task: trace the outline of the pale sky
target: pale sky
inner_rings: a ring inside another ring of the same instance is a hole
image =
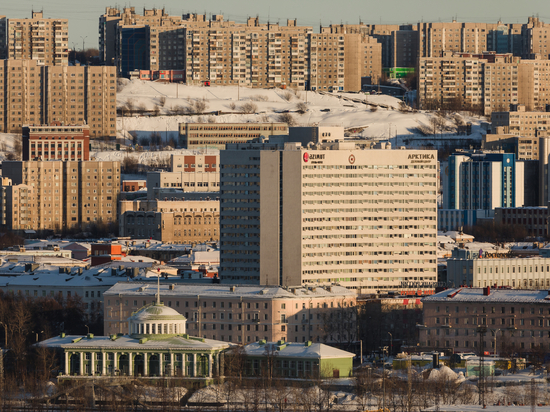
[[[203,14],[223,14],[225,19],[243,23],[247,17],[259,16],[262,23],[269,21],[286,25],[286,19],[298,18],[298,25],[312,26],[318,32],[320,23],[324,26],[331,24],[348,23],[383,23],[394,24],[439,21],[450,21],[454,18],[461,22],[496,22],[500,19],[505,23],[525,23],[529,16],[538,16],[541,20],[550,23],[550,2],[546,0],[386,0],[379,1],[349,0],[332,1],[324,0],[203,0],[199,2],[186,2],[179,0],[117,3],[105,0],[0,0],[0,14],[10,18],[20,18],[31,17],[31,10],[43,10],[45,18],[67,18],[69,22],[69,47],[82,48],[82,37],[85,37],[85,48],[98,46],[98,28],[99,16],[104,13],[106,6],[118,7],[133,6],[140,15],[144,9],[163,8],[171,15],[179,15],[189,12]]]

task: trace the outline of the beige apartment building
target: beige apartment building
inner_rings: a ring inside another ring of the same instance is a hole
[[[144,10],[144,16],[137,15],[134,8],[125,8],[122,13],[109,8],[100,19],[100,55],[108,62],[112,60],[121,61],[125,52],[117,41],[110,40],[114,32],[131,28],[144,28],[146,34],[147,54],[145,58],[149,70],[170,69],[178,70],[185,69],[187,84],[199,84],[208,80],[211,84],[226,85],[241,84],[250,87],[279,87],[284,86],[295,89],[344,90],[346,86],[356,90],[360,89],[361,76],[370,76],[378,81],[381,74],[381,47],[376,40],[364,34],[337,32],[330,27],[321,29],[322,35],[314,34],[311,26],[298,26],[296,20],[287,20],[287,26],[271,23],[263,24],[256,18],[249,18],[246,23],[236,23],[232,21],[225,21],[221,15],[215,15],[208,20],[205,15],[187,14],[181,18],[166,15],[163,10]]]
[[[493,53],[486,53],[473,55],[444,52],[441,57],[419,58],[418,79],[419,83],[418,96],[421,107],[428,109],[446,107],[451,109],[469,106],[483,111],[485,115],[489,115],[494,111],[505,111],[512,105],[522,104],[529,108],[540,107],[547,103],[548,98],[547,87],[550,83],[546,73],[550,61],[537,59],[529,60],[523,60],[510,54],[500,55]]]
[[[212,154],[201,154],[190,151],[189,154],[175,155],[171,155],[170,166],[170,171],[165,171],[149,172],[147,175],[147,198],[150,200],[157,199],[172,198],[174,193],[191,192],[219,192],[219,155],[217,151],[213,149]]]
[[[492,112],[491,117],[491,128],[492,134],[509,134],[515,136],[529,137],[533,138],[538,137],[548,136],[550,131],[550,112],[532,111],[527,111],[525,105],[511,106],[509,111]]]
[[[36,224],[36,216],[33,215],[33,207],[36,202],[36,198],[32,187],[23,184],[17,185],[13,185],[11,179],[3,177],[1,178],[0,195],[0,203],[1,207],[0,222],[1,227],[8,228],[12,230],[25,230],[32,229]]]
[[[2,171],[2,192],[13,199],[11,206],[8,202],[1,204],[0,213],[7,229],[26,228],[36,230],[58,230],[66,228],[85,227],[92,223],[114,223],[117,219],[117,203],[120,190],[120,162],[76,161],[4,161]],[[19,191],[19,203],[15,204],[17,197],[16,189]],[[22,205],[25,197],[26,205]],[[18,211],[17,207],[25,207]],[[26,186],[26,193],[22,192]]]
[[[116,133],[116,72],[114,67],[101,66],[39,66],[37,60],[4,60],[0,68],[0,133],[20,133],[23,125],[32,124],[38,125],[56,122],[72,125],[88,124],[91,138],[114,137]]]
[[[285,289],[280,287],[264,286],[228,286],[212,284],[204,285],[180,283],[176,280],[174,284],[160,284],[160,297],[164,305],[176,310],[186,317],[188,332],[200,337],[244,344],[261,340],[272,341],[284,340],[290,342],[303,342],[307,341],[340,343],[353,342],[356,338],[356,329],[354,311],[356,297],[355,292],[336,286]],[[157,287],[156,283],[119,282],[103,294],[104,304],[104,334],[128,333],[128,316],[140,307],[156,300]]]
[[[5,27],[7,31],[6,40],[6,54],[5,58],[10,59],[24,60],[28,59],[35,60],[39,66],[57,66],[68,65],[68,39],[69,35],[68,30],[68,19],[62,19],[44,18],[42,12],[34,12],[33,10],[31,19],[8,19]]]
[[[285,123],[184,123],[179,123],[179,140],[184,148],[189,149],[206,148],[225,149],[226,144],[247,142],[260,137],[267,137],[275,135],[289,135],[289,126]]]
[[[219,199],[211,199],[206,197],[202,200],[151,200],[139,199],[132,201],[120,201],[119,236],[128,236],[134,238],[151,238],[165,243],[188,244],[195,244],[219,240]]]
[[[362,293],[375,293],[381,290],[402,290],[401,282],[436,282],[437,157],[434,151],[381,149],[359,150],[354,142],[326,142],[305,149],[296,143],[286,143],[283,147],[274,143],[233,145],[221,153],[221,279],[233,282],[246,281],[266,285],[293,286],[339,284]],[[430,293],[431,288],[426,288],[425,293]]]

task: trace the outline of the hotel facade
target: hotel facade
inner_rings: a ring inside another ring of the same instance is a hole
[[[411,150],[357,150],[354,142],[321,143],[305,148],[295,143],[286,143],[284,147],[269,143],[265,144],[233,145],[221,153],[221,278],[234,282],[247,281],[267,285],[291,286],[339,284],[362,293],[401,289],[401,282],[436,282],[437,182],[437,156],[435,151]],[[414,287],[407,292],[417,293]]]

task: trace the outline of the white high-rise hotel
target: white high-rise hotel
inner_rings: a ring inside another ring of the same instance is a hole
[[[236,282],[251,282],[265,285],[296,286],[310,284],[338,284],[366,293],[381,290],[403,290],[402,282],[433,282],[437,280],[436,246],[437,224],[437,151],[413,150],[359,150],[353,142],[317,143],[305,149],[298,143],[285,143],[283,147],[274,143],[236,144],[221,152],[221,277]]]

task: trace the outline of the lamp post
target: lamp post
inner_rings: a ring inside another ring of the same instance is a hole
[[[390,336],[390,353],[389,351],[390,356],[393,356],[393,337],[392,333],[388,332],[388,333]]]
[[[382,367],[383,379],[383,397],[382,404],[383,406],[382,411],[385,412],[385,355],[387,354],[388,348],[387,346],[382,348],[383,356],[383,363]]]

